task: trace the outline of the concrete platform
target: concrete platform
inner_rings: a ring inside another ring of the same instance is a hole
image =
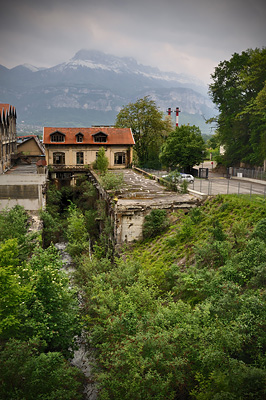
[[[9,209],[17,205],[21,205],[28,211],[37,211],[45,207],[45,196],[46,174],[37,174],[37,168],[35,162],[34,164],[20,165],[14,167],[5,173],[0,175],[0,210],[7,208]]]

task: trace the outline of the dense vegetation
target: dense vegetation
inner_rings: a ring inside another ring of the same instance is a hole
[[[262,166],[266,156],[265,138],[266,116],[266,48],[258,48],[245,50],[240,54],[234,53],[230,59],[219,63],[211,77],[213,81],[209,87],[211,98],[218,108],[219,114],[217,120],[217,136],[220,143],[225,146],[226,153],[221,159],[226,166],[233,166],[243,162],[253,166]]]
[[[214,197],[187,213],[181,210],[169,215],[160,210],[152,212],[145,220],[144,240],[124,249],[119,255],[115,255],[111,238],[112,226],[106,214],[104,205],[96,199],[93,187],[82,178],[76,188],[49,189],[49,203],[44,215],[47,221],[56,216],[55,226],[64,227],[54,236],[68,239],[68,248],[76,262],[75,280],[83,300],[82,314],[83,328],[86,332],[88,345],[95,350],[94,379],[98,382],[100,400],[131,399],[215,400],[228,399],[237,400],[262,399],[266,398],[266,327],[265,323],[266,307],[266,208],[264,199],[229,195]],[[44,230],[47,235],[44,251],[39,244],[39,238],[27,232],[27,216],[22,209],[16,208],[1,215],[0,259],[1,267],[1,338],[0,369],[1,382],[0,399],[80,399],[81,375],[67,363],[69,348],[74,346],[73,338],[80,330],[76,297],[64,273],[53,246],[49,246],[52,237],[47,225]],[[95,220],[99,220],[103,228],[100,234]],[[14,229],[14,220],[18,229]]]
[[[76,279],[82,289],[84,300],[84,322],[88,335],[88,343],[96,349],[95,376],[100,388],[99,399],[233,399],[264,399],[266,395],[266,328],[265,323],[266,301],[266,209],[264,200],[232,196],[218,196],[209,200],[200,208],[196,208],[186,214],[182,211],[171,215],[168,229],[166,221],[161,221],[166,231],[124,250],[114,262],[102,255],[82,255],[77,266]]]
[[[71,367],[67,360],[75,346],[74,336],[80,334],[81,326],[79,319],[79,309],[76,290],[70,288],[69,279],[62,270],[62,264],[55,248],[51,246],[44,250],[41,245],[41,238],[35,233],[28,233],[28,216],[22,207],[17,206],[9,211],[7,210],[0,214],[0,371],[0,400],[8,400],[77,400],[82,398],[83,379],[81,373],[75,368]]]
[[[163,166],[173,169],[183,170],[187,172],[191,172],[193,166],[198,165],[203,161],[205,156],[206,150],[204,141],[201,135],[200,129],[195,126],[187,126],[183,125],[177,128],[169,134],[162,146],[160,154],[160,160]]]

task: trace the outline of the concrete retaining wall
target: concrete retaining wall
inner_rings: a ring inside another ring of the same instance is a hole
[[[45,207],[46,201],[45,191],[46,175],[10,175],[0,175],[0,210],[6,208],[10,209],[16,205],[20,205],[24,207],[28,211],[37,211]]]

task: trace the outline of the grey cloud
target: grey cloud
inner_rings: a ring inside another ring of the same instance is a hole
[[[234,52],[238,52],[251,47],[263,47],[266,37],[264,0],[197,0],[127,0],[66,0],[48,0],[39,2],[35,0],[13,0],[11,15],[1,22],[0,28],[1,42],[0,64],[11,66],[26,62],[39,66],[51,66],[69,59],[81,48],[94,48],[121,56],[131,56],[142,62],[169,69],[187,68],[199,75],[208,74],[217,63],[229,57]]]

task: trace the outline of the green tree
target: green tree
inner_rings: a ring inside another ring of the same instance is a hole
[[[217,106],[219,113],[217,120],[218,129],[217,131],[221,144],[225,145],[225,165],[237,165],[241,161],[255,165],[261,164],[266,157],[265,145],[261,150],[260,144],[265,142],[265,95],[263,91],[266,79],[266,48],[256,50],[248,49],[240,54],[234,53],[230,60],[221,62],[215,69],[214,75],[212,74],[213,83],[209,85],[209,91],[213,101]]]
[[[158,167],[159,163],[159,156],[160,148],[165,138],[171,130],[172,126],[169,119],[163,119],[163,113],[159,111],[154,101],[147,96],[138,100],[134,103],[130,103],[121,109],[116,118],[116,127],[131,127],[135,141],[135,145],[134,149],[137,155],[138,163],[141,166],[152,167]]]
[[[7,400],[5,399],[16,400],[24,399],[31,400],[75,400],[82,399],[82,380],[81,373],[67,362],[59,352],[51,352],[45,353],[41,352],[43,345],[40,340],[35,339],[31,341],[25,342],[17,340],[9,340],[0,350],[0,400]]]
[[[179,127],[176,127],[175,131],[171,132],[166,140],[165,144],[162,147],[160,158],[161,162],[164,166],[169,167],[172,169],[182,169],[189,172],[194,165],[198,165],[203,160],[205,152],[205,144],[203,139],[199,128],[195,126],[189,126],[183,125]]]
[[[71,203],[68,210],[68,216],[67,221],[68,223],[67,228],[66,235],[68,242],[67,249],[71,256],[79,256],[84,250],[88,249],[89,239],[89,235],[86,226],[85,217],[82,212],[75,204]]]
[[[107,169],[108,169],[109,161],[105,154],[105,151],[103,147],[102,146],[98,152],[97,158],[94,164],[94,168],[98,170],[102,174],[106,173]]]

